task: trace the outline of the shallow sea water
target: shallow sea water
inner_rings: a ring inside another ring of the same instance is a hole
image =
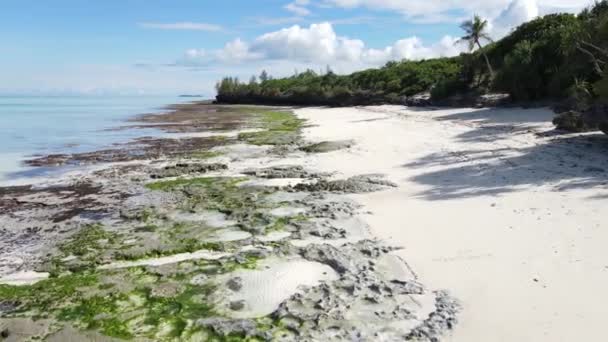
[[[131,125],[126,120],[134,115],[161,111],[168,104],[191,101],[191,99],[174,96],[0,96],[0,181],[49,174],[53,174],[53,168],[29,168],[22,165],[22,161],[30,156],[57,153],[69,153],[89,151],[142,136],[156,135],[162,133],[154,129],[134,129],[112,130],[117,127]]]

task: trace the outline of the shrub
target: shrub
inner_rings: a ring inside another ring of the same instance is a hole
[[[558,129],[564,130],[570,132],[584,132],[588,131],[593,130],[593,127],[590,127],[580,112],[572,111],[567,111],[569,112],[562,113],[558,115],[554,118],[553,123],[556,127]]]

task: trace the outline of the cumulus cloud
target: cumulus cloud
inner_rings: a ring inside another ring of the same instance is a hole
[[[229,64],[238,64],[243,62],[260,61],[287,61],[312,65],[323,65],[328,64],[344,70],[353,70],[360,67],[381,65],[391,60],[409,59],[414,60],[435,57],[456,55],[462,51],[462,47],[455,44],[456,38],[447,36],[435,44],[427,45],[417,36],[399,40],[383,49],[376,49],[368,48],[362,40],[339,36],[335,31],[331,23],[326,22],[303,27],[297,25],[261,35],[250,43],[238,39],[226,44],[223,49],[215,51],[210,54],[200,50],[188,50],[185,54],[185,64],[191,65],[197,61],[201,63],[219,62]]]
[[[151,29],[174,30],[191,30],[206,31],[215,32],[220,31],[224,28],[218,25],[206,23],[182,22],[175,23],[139,23],[138,25],[143,28]]]
[[[402,14],[407,20],[426,23],[444,22],[453,22],[461,20],[465,17],[470,17],[475,13],[487,18],[495,18],[499,16],[505,11],[519,11],[520,15],[526,16],[559,12],[574,12],[579,11],[584,7],[593,4],[594,0],[527,0],[523,1],[499,0],[413,0],[325,0],[325,5],[342,8],[353,8],[362,7],[377,11],[390,11]],[[504,24],[502,28],[508,28]],[[517,7],[509,10],[513,6]]]
[[[400,39],[389,45],[382,48],[371,48],[362,40],[337,34],[332,22],[322,22],[306,26],[296,25],[263,34],[251,40],[236,39],[225,44],[223,48],[215,50],[192,49],[185,52],[182,58],[175,65],[205,69],[230,67],[230,73],[242,76],[264,69],[271,71],[277,77],[289,75],[295,70],[324,69],[327,64],[337,73],[347,73],[366,68],[380,66],[389,61],[406,59],[414,60],[457,55],[467,49],[466,44],[457,44],[458,37],[446,36],[435,42],[426,42],[415,36]],[[334,6],[354,8],[363,6],[381,10],[388,9],[398,11],[414,21],[448,21],[457,22],[476,13],[489,18],[491,34],[494,38],[499,38],[516,26],[538,16],[559,11],[576,11],[593,0],[469,0],[423,0],[324,0]],[[289,4],[305,8],[310,5],[309,0],[295,0]],[[485,16],[483,11],[493,14]]]

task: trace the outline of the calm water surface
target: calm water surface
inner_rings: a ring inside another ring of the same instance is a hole
[[[36,154],[43,154],[90,151],[119,142],[124,142],[139,136],[158,134],[157,130],[147,129],[107,130],[110,128],[128,125],[125,120],[134,115],[159,111],[167,104],[190,101],[193,99],[181,98],[174,96],[5,96],[0,96],[0,180],[5,180],[26,175],[30,170],[21,164],[23,159]]]

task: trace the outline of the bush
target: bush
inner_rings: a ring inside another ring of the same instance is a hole
[[[558,129],[564,130],[570,132],[584,132],[592,130],[594,128],[589,126],[583,115],[579,112],[573,111],[567,111],[569,112],[562,113],[558,115],[554,118],[553,123],[556,127]]]
[[[456,94],[460,94],[465,93],[468,89],[468,84],[459,78],[453,78],[451,79],[447,79],[440,82],[431,90],[431,98],[434,100],[443,100],[447,98]]]

